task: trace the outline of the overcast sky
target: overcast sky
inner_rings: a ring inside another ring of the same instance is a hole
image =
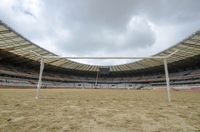
[[[62,56],[149,56],[157,53],[177,43],[190,35],[200,29],[200,0],[0,0],[0,19],[2,20],[21,34],[38,45],[50,51]],[[126,63],[131,60],[119,60],[115,61],[111,60],[108,61],[87,60],[83,60],[79,62],[94,64],[101,64],[105,65]]]

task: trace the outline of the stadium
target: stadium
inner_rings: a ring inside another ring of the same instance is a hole
[[[159,58],[170,56],[166,59],[168,64],[168,68],[170,72],[170,85],[176,89],[192,89],[199,88],[200,84],[200,48],[199,44],[200,38],[200,32],[197,32],[187,38],[174,46],[166,50],[148,58],[148,57],[132,63],[120,65],[110,66],[87,65],[72,61],[66,58],[60,57],[38,46],[22,36],[1,21],[1,82],[1,86],[16,87],[30,87],[35,88],[37,84],[40,68],[40,62],[42,57],[44,58],[43,63],[45,64],[42,88],[100,88],[104,89],[111,88],[121,89],[119,88],[136,89],[148,89],[165,87],[166,82],[163,59]],[[130,57],[92,57],[70,57],[74,59],[133,59]]]
[[[170,84],[170,88],[174,91],[185,90],[198,91],[200,87],[200,32],[196,32],[184,40],[172,47],[166,50],[148,58],[145,58],[135,62],[121,65],[109,66],[88,65],[69,60],[69,59],[60,57],[38,46],[19,34],[5,23],[1,22],[0,27],[1,50],[0,83],[1,88],[11,88],[28,89],[26,88],[37,89],[41,61],[41,56],[47,56],[43,62],[45,66],[42,79],[41,86],[42,89],[63,89],[69,89],[73,91],[72,89],[85,89],[82,94],[94,94],[95,91],[87,91],[87,89],[108,89],[144,90],[161,89],[161,96],[165,95],[166,83],[163,60],[155,57],[160,57],[169,56],[167,59],[169,72]],[[107,58],[95,57],[91,59],[127,59],[125,58],[115,57]],[[42,91],[42,98],[52,98],[52,95],[44,94],[48,91]],[[84,130],[96,130],[98,129],[92,126]],[[25,93],[22,89],[20,94]],[[174,100],[172,97],[172,101],[176,101],[176,96]],[[149,99],[155,101],[153,97]],[[164,96],[162,100],[166,101]],[[57,90],[55,93],[60,94]],[[81,59],[89,59],[84,57]],[[35,91],[31,91],[32,94]],[[199,96],[199,92],[196,96]],[[59,96],[58,94],[53,96]],[[34,98],[33,96],[28,98]],[[142,97],[138,98],[142,100]],[[110,101],[114,98],[113,96]],[[11,92],[11,90],[6,92]],[[1,91],[2,93],[6,91]],[[199,105],[197,109],[199,110]]]
[[[162,131],[171,132],[179,131],[188,132],[195,132],[200,131],[200,32],[198,29],[194,32],[185,38],[162,51],[156,52],[152,55],[148,56],[143,53],[142,56],[98,56],[73,56],[62,56],[49,50],[48,46],[43,47],[39,44],[32,41],[31,37],[24,35],[15,27],[17,24],[10,25],[9,18],[5,22],[0,20],[0,131],[5,132],[49,131],[78,132],[153,132],[158,132]],[[23,12],[26,16],[25,23],[35,21],[37,14],[28,9]],[[110,62],[106,65],[102,64],[88,64],[76,60],[95,60],[94,62],[105,60]],[[140,17],[135,17],[138,22],[152,26],[146,19],[140,19]],[[36,34],[32,28],[21,25],[32,35]],[[114,61],[129,60],[127,63],[119,64],[113,64]],[[78,21],[85,21],[85,19],[80,19],[76,13],[72,12]],[[137,33],[142,33],[142,39],[145,39],[146,33],[136,32],[135,37],[138,38]],[[79,22],[75,27],[76,30],[81,27]],[[98,5],[103,6],[106,11],[106,6],[100,2]],[[108,14],[100,10],[104,17]],[[76,32],[81,42],[81,34]],[[0,4],[0,17],[3,8]],[[17,7],[13,6],[13,10],[18,12]],[[99,15],[94,13],[94,19],[100,20],[95,17]],[[109,25],[107,20],[113,20],[108,17],[105,21]],[[115,12],[111,12],[111,16],[115,16]],[[32,25],[38,28],[40,33],[39,25]],[[98,8],[96,9],[89,9],[99,12]],[[83,32],[89,36],[89,32],[85,31]],[[86,21],[90,26],[90,21]],[[92,37],[89,42],[93,42]],[[100,24],[96,21],[95,25]],[[145,32],[148,27],[145,26]],[[141,44],[142,48],[146,46]],[[61,32],[62,28],[57,31]],[[176,34],[175,38],[180,34]],[[116,34],[112,31],[111,34]],[[141,41],[135,41],[140,43]]]

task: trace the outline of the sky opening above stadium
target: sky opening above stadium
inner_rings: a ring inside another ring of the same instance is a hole
[[[63,56],[130,56],[149,56],[169,48],[190,35],[200,29],[200,0],[154,0],[153,2],[148,0],[69,0],[7,0],[1,0],[0,9],[0,19],[9,25],[18,32],[33,42],[42,47],[58,55]],[[88,64],[103,65],[111,65],[127,63],[134,60],[76,60],[76,61]]]

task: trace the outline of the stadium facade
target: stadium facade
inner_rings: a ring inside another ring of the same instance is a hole
[[[132,63],[110,66],[103,66],[83,64],[64,58],[55,57],[50,59],[45,59],[45,67],[43,77],[43,87],[46,88],[131,88],[136,89],[161,87],[166,85],[163,64],[163,60],[152,58],[143,59]],[[57,55],[45,49],[44,49],[33,43],[18,33],[10,27],[1,21],[0,22],[0,87],[36,87],[38,79],[40,66],[40,57],[29,51],[32,51],[42,56],[57,56]],[[198,87],[200,86],[200,32],[198,31],[179,43],[151,57],[157,57],[155,56],[163,57],[172,54],[167,60],[169,69],[170,83],[173,87],[189,88]]]

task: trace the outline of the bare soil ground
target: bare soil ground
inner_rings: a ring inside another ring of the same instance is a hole
[[[41,131],[41,132],[46,131],[83,132],[134,132],[132,131],[163,132],[183,132],[200,132],[200,92],[176,91],[172,92],[172,103],[167,103],[165,91],[157,91],[149,90],[151,91],[121,90],[99,90],[57,89],[41,90],[41,98],[37,100],[35,98],[35,89],[0,89],[0,132],[28,132],[32,131],[36,132]]]

